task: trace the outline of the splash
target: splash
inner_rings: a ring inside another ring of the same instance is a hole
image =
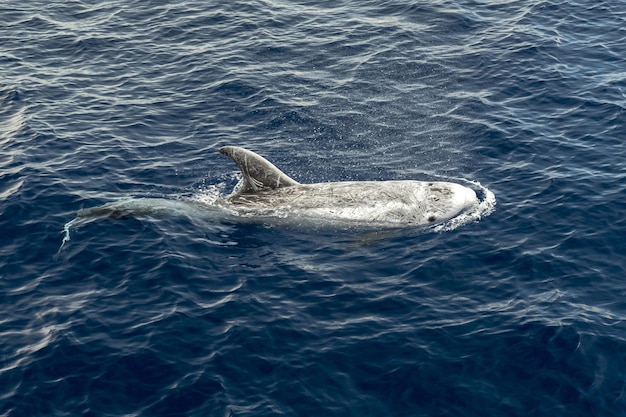
[[[61,244],[56,254],[57,255],[59,255],[67,242],[69,242],[71,239],[70,231],[73,226],[77,223],[79,219],[78,218],[74,218],[74,219],[64,224],[62,232],[63,236]]]
[[[80,226],[83,226],[92,222],[96,219],[95,218],[81,217],[80,214],[83,210],[80,210],[75,218],[68,222],[64,224],[63,228],[61,232],[63,236],[60,246],[56,254],[59,255],[65,246],[71,239],[71,230],[76,229]]]
[[[209,206],[215,205],[218,200],[224,195],[223,191],[227,185],[224,183],[219,183],[221,184],[211,185],[204,187],[190,197],[191,201],[204,205]]]
[[[66,223],[63,228],[63,233],[64,235],[60,246],[58,252],[60,252],[66,243],[70,241],[71,240],[70,231],[71,227],[72,227],[76,220],[76,219],[71,220],[71,221]]]

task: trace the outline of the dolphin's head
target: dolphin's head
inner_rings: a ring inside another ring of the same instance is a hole
[[[449,208],[450,217],[454,217],[461,212],[475,206],[478,202],[476,194],[474,190],[468,187],[459,184],[453,183],[449,183],[452,192],[451,197]]]
[[[425,223],[438,223],[452,218],[474,206],[478,203],[476,193],[470,188],[454,183],[429,183],[427,195],[430,200],[430,209],[424,213],[425,219]]]
[[[465,195],[465,200],[464,209],[467,209],[478,204],[478,200],[476,194],[474,190],[468,187],[464,187]]]

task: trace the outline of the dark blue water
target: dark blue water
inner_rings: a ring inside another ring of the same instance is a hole
[[[0,416],[626,416],[626,46],[626,4],[622,1],[285,1],[72,1],[26,0],[0,3]],[[193,215],[100,220],[72,229],[63,247],[64,227],[79,210],[127,197],[191,198],[228,193],[237,181],[236,167],[216,150],[226,144],[245,146],[259,152],[300,182],[445,178],[478,182],[496,195],[497,204],[492,214],[443,230],[352,231],[216,221]]]

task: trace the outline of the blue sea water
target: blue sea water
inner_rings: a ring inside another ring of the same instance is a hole
[[[626,56],[626,3],[622,1],[506,0],[252,1],[26,0],[0,3],[0,196],[0,416],[626,416]],[[129,197],[194,198],[227,194],[237,182],[236,167],[216,150],[226,144],[244,146],[261,153],[299,182],[448,178],[478,183],[495,194],[498,204],[481,218],[443,229],[354,231],[217,221],[194,215],[99,220],[64,231],[78,210]]]

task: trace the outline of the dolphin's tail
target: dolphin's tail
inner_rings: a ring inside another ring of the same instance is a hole
[[[138,198],[134,199],[125,199],[105,204],[100,206],[83,209],[77,212],[76,219],[80,219],[109,218],[119,220],[125,220],[130,218],[145,217],[161,217],[175,215],[188,215],[192,212],[198,210],[193,203],[182,200],[163,199],[155,198]]]
[[[104,205],[79,210],[74,219],[66,223],[63,228],[63,239],[59,251],[63,248],[66,242],[70,241],[70,229],[88,224],[100,219],[106,218],[118,220],[123,220],[142,217],[150,217],[183,216],[206,215],[211,210],[203,209],[192,202],[182,200],[151,198],[131,198],[104,204]]]

